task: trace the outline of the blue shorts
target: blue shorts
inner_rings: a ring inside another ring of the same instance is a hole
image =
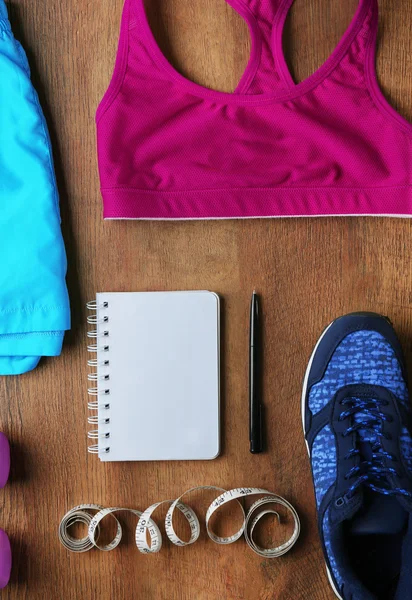
[[[60,225],[59,203],[48,131],[37,95],[31,83],[29,66],[23,47],[13,38],[4,0],[0,0],[0,375],[21,374],[34,368],[42,356],[55,356],[60,354],[65,330],[70,329],[70,316],[68,295],[65,280],[67,263]]]

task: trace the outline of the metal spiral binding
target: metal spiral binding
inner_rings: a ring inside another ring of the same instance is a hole
[[[96,370],[88,374],[88,381],[96,385],[88,388],[88,395],[95,399],[88,401],[88,409],[91,411],[98,411],[98,414],[92,415],[88,417],[88,423],[91,425],[106,427],[110,424],[110,416],[102,417],[103,411],[110,411],[110,402],[102,401],[101,396],[106,397],[110,395],[110,388],[107,382],[111,379],[109,373],[100,374],[101,368],[107,368],[110,364],[110,360],[108,357],[99,362],[98,356],[102,353],[109,353],[110,347],[107,342],[101,344],[101,340],[109,338],[109,331],[106,326],[109,321],[108,314],[100,314],[109,307],[108,302],[104,302],[100,304],[96,301],[87,302],[87,309],[95,313],[87,317],[87,323],[96,327],[88,332],[87,337],[94,342],[87,345],[88,352],[97,354],[97,357],[88,360],[88,366]],[[100,454],[110,452],[110,447],[107,443],[103,444],[102,442],[110,439],[110,431],[101,431],[99,434],[99,428],[88,431],[88,439],[97,441],[97,443],[93,444],[88,447],[88,452],[92,454]]]

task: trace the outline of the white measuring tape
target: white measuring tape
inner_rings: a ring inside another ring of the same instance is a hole
[[[218,544],[227,545],[236,541],[244,535],[248,545],[258,555],[267,558],[275,558],[286,554],[296,542],[300,533],[300,521],[297,512],[287,500],[267,490],[256,488],[238,488],[227,491],[214,486],[201,486],[189,490],[176,499],[155,503],[143,512],[125,508],[107,508],[94,504],[82,504],[67,512],[59,525],[59,538],[64,547],[73,552],[86,552],[95,547],[103,551],[110,551],[118,546],[122,538],[122,528],[114,513],[124,511],[132,513],[138,517],[135,540],[139,551],[146,554],[160,552],[162,545],[162,536],[159,528],[152,518],[154,512],[160,505],[170,504],[165,520],[165,530],[168,538],[176,546],[187,546],[196,542],[200,534],[200,523],[195,511],[181,500],[187,494],[202,490],[214,490],[222,493],[214,500],[207,510],[205,520],[207,533],[210,539]],[[274,515],[281,522],[280,514],[273,508],[276,504],[284,507],[292,515],[294,522],[294,529],[291,537],[280,546],[269,548],[262,548],[254,540],[254,532],[257,524],[266,515]],[[235,500],[240,507],[243,515],[243,522],[239,530],[229,537],[218,536],[211,530],[210,521],[212,515],[224,505]],[[117,531],[112,541],[106,545],[99,545],[100,525],[105,516],[110,516],[115,520]],[[176,509],[187,519],[191,533],[189,541],[180,540],[173,527],[173,516]],[[74,538],[67,530],[76,523],[82,523],[88,525],[88,536],[83,538]],[[239,499],[255,495],[264,495],[253,503],[246,513]]]

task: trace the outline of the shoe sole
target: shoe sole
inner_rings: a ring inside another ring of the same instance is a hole
[[[335,322],[335,319],[327,326],[318,340],[313,351],[308,364],[305,375],[304,379],[302,395],[302,401],[301,405],[302,415],[302,422],[304,437],[309,458],[310,460],[311,456],[310,451],[308,443],[306,439],[306,424],[305,420],[306,410],[306,403],[307,387],[308,383],[309,375],[316,352],[322,340],[330,328]],[[330,571],[325,561],[326,572],[331,586],[336,596],[339,600],[343,600],[335,586],[335,585]]]

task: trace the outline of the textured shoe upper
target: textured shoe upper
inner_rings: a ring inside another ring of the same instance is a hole
[[[365,544],[368,535],[380,534],[377,540],[405,530],[409,513],[412,509],[412,439],[408,426],[410,422],[410,410],[401,349],[388,321],[375,315],[349,315],[333,323],[316,351],[310,373],[306,399],[306,435],[310,451],[320,531],[329,568],[340,594],[345,598],[378,598],[376,594],[368,592],[350,564],[347,548],[350,538]],[[406,600],[407,596],[391,595],[393,599]],[[404,588],[400,577],[398,588]]]

